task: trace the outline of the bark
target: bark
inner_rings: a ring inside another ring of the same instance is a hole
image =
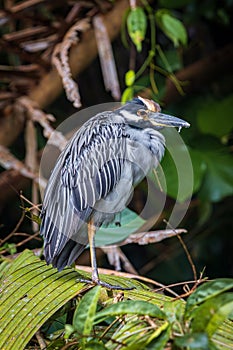
[[[93,28],[83,33],[81,42],[78,43],[78,45],[73,47],[70,52],[70,65],[73,76],[77,76],[81,72],[94,60],[98,52]],[[59,95],[63,89],[62,81],[56,69],[57,68],[52,68],[50,72],[42,78],[38,85],[29,93],[28,97],[31,99],[42,109],[52,103]],[[0,144],[7,146],[12,144],[22,130],[24,125],[22,113],[13,113],[10,110],[5,117],[0,119]],[[125,11],[130,6],[128,0],[118,0],[115,4],[112,10],[102,16],[110,39],[113,40],[117,37],[121,28],[122,18]]]

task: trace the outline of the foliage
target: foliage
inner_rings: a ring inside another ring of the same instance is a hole
[[[192,163],[194,175],[193,191],[187,190],[183,189],[182,195],[178,196],[178,188],[180,180],[176,175],[176,165],[167,151],[162,163],[162,167],[165,174],[166,186],[164,189],[172,198],[182,202],[186,200],[194,193],[204,202],[217,202],[221,200],[225,197],[233,194],[233,182],[231,174],[233,165],[233,160],[230,154],[228,143],[233,126],[231,113],[232,99],[232,94],[219,100],[215,100],[211,97],[198,98],[199,108],[192,106],[197,103],[194,98],[188,99],[188,109],[182,107],[179,112],[190,122],[191,127],[188,131],[189,136],[186,140],[186,133],[184,133],[184,138],[187,142],[188,148]],[[153,92],[153,97],[159,101],[163,99],[163,92],[164,90],[162,86],[157,87],[160,81],[158,77],[158,73],[162,74],[173,81],[180,93],[182,94],[182,86],[173,73],[177,68],[175,64],[176,58],[177,47],[187,46],[188,41],[186,28],[182,20],[175,17],[173,9],[182,7],[191,3],[193,1],[177,1],[173,2],[165,1],[160,1],[160,7],[155,12],[147,1],[143,1],[144,9],[137,7],[137,17],[138,21],[133,21],[133,26],[127,26],[129,35],[137,48],[137,51],[141,51],[141,43],[145,38],[145,10],[147,13],[147,21],[150,28],[151,44],[147,58],[139,71],[129,70],[125,76],[125,82],[127,87],[122,96],[122,101],[130,100],[138,89],[137,85],[143,73],[145,82],[145,72],[148,67],[150,71],[147,80]],[[155,25],[173,42],[174,47],[168,49],[162,48],[156,43],[158,34],[156,36]],[[142,32],[139,50],[132,36],[136,30]],[[131,17],[134,10],[131,11],[126,20],[131,21]],[[179,69],[182,65],[179,57]],[[183,15],[183,21],[186,20],[184,11]],[[141,22],[144,23],[142,31],[141,27]],[[180,155],[182,158],[182,149]],[[158,63],[155,64],[156,59]]]
[[[233,329],[227,318],[232,317],[233,303],[233,293],[229,291],[233,285],[233,279],[219,279],[204,283],[193,292],[185,302],[181,299],[173,299],[157,293],[137,281],[114,276],[101,276],[104,281],[134,288],[123,293],[112,293],[99,286],[91,287],[77,282],[77,278],[86,277],[87,273],[68,268],[58,274],[55,270],[41,261],[29,251],[24,251],[16,260],[3,266],[1,270],[2,295],[0,300],[1,320],[1,328],[0,345],[3,350],[21,350],[35,342],[35,333],[41,328],[40,334],[47,343],[47,349],[55,349],[66,345],[66,349],[78,348],[84,349],[163,349],[167,346],[172,349],[222,349],[233,346]],[[71,300],[75,307],[64,307]]]
[[[117,227],[115,223],[108,224],[107,227],[102,226],[97,232],[96,235],[96,246],[102,246],[110,244],[113,244],[117,242],[122,241],[126,238],[131,234],[140,229],[145,222],[141,217],[131,210],[127,208],[126,207],[121,214],[121,225]]]
[[[232,21],[232,0],[217,1],[165,0],[150,2],[142,0],[138,6],[127,11],[123,20],[122,37],[125,50],[117,40],[115,48],[117,64],[123,89],[121,101],[126,101],[140,93],[159,102],[166,113],[180,116],[190,122],[191,128],[181,132],[193,166],[193,187],[190,191],[189,180],[185,169],[181,167],[183,176],[181,182],[176,170],[176,165],[168,149],[162,162],[166,183],[164,188],[169,197],[161,217],[166,217],[176,198],[181,204],[192,196],[191,207],[182,225],[192,230],[187,236],[188,246],[200,270],[205,264],[209,276],[228,275],[232,272],[232,206],[228,197],[233,195],[232,165],[232,84],[228,67],[222,69],[220,75],[217,70],[206,76],[205,70],[216,63],[215,59],[202,66],[193,83],[191,72],[216,49],[220,52],[218,59],[222,57],[222,47],[232,41],[229,28]],[[233,348],[232,325],[233,314],[232,279],[222,278],[207,282],[199,287],[184,301],[180,299],[175,300],[154,292],[137,281],[116,276],[100,276],[105,281],[136,289],[116,294],[99,287],[92,288],[76,281],[79,276],[90,277],[87,273],[69,268],[59,273],[25,250],[12,264],[7,257],[0,266],[1,279],[0,313],[0,348],[14,350],[38,348],[37,330],[46,342],[48,349],[74,349],[78,348],[93,349],[226,349]],[[6,49],[1,51],[1,57],[8,66],[1,81],[0,107],[4,121],[14,108],[13,101],[32,90],[51,67],[51,55],[56,44],[62,42],[64,36],[75,22],[88,12],[91,16],[108,11],[109,1],[98,2],[103,8],[102,12],[95,1],[91,2],[92,10],[79,8],[74,2],[51,5],[42,2],[20,10],[25,2],[15,3],[15,12],[10,13],[10,9],[1,13],[1,26],[7,19],[6,26],[15,33],[7,32],[1,43]],[[173,241],[149,248],[142,253],[133,248],[131,254],[132,260],[148,274],[155,275],[160,280],[175,281],[190,277],[185,258],[179,255],[178,245]],[[126,210],[123,214],[121,227],[103,228],[97,244],[112,243],[124,238],[144,223],[134,212]],[[96,104],[109,98],[101,89],[101,83],[97,84],[99,67],[94,62],[93,69],[83,78],[79,76],[84,105]],[[31,228],[24,222],[21,238],[10,234],[9,242],[4,241],[0,251],[12,255],[20,249],[23,237],[26,243],[35,236],[30,236]],[[18,219],[15,201],[11,200],[7,213],[3,212],[0,228],[5,233],[14,221]],[[61,99],[47,109],[62,119],[75,111]],[[21,160],[29,150],[23,146],[22,135],[10,149]],[[38,136],[38,148],[42,148],[45,143],[41,127],[35,123]],[[49,114],[40,114],[46,129],[51,128]],[[5,135],[11,135],[19,126],[12,123],[12,130]],[[186,152],[183,147],[177,147],[180,156]],[[39,113],[33,105],[32,113],[34,117]],[[39,247],[33,240],[29,248]],[[19,224],[12,232],[18,234]],[[30,35],[30,26],[36,30]],[[86,52],[83,57],[88,58],[90,52]],[[47,44],[47,50],[40,49]],[[88,87],[85,97],[85,83]],[[147,265],[152,266],[150,270],[146,270]],[[33,218],[32,208],[28,209]],[[27,169],[19,169],[24,174]],[[183,185],[180,192],[179,182]],[[112,7],[118,2],[111,2]],[[17,178],[12,188],[17,185]],[[89,93],[91,85],[93,94]]]

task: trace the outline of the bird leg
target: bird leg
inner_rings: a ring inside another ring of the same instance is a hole
[[[92,272],[92,280],[94,284],[99,284],[100,280],[99,279],[97,263],[96,258],[95,239],[95,231],[96,233],[95,227],[93,224],[93,219],[89,219],[91,220],[88,223],[88,237],[90,249],[90,253]]]
[[[116,285],[112,285],[108,283],[104,282],[99,279],[96,257],[95,242],[95,234],[96,230],[94,225],[93,223],[93,219],[89,219],[91,220],[88,223],[88,237],[90,249],[90,253],[92,272],[92,278],[91,280],[81,279],[78,281],[82,282],[89,283],[102,286],[106,288],[114,290],[114,289],[119,290],[130,290],[135,288],[127,288]]]

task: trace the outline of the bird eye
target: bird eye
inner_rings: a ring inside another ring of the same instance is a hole
[[[147,118],[148,112],[148,111],[144,109],[140,109],[137,111],[137,115],[143,118]]]

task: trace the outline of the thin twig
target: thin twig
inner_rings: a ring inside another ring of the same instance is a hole
[[[203,274],[203,272],[201,272],[200,277],[201,278],[197,279],[192,288],[187,290],[185,293],[180,295],[179,297],[175,298],[175,300],[183,298],[187,298],[189,296],[195,291],[199,284],[203,282],[204,281],[205,281],[207,280],[202,278]],[[187,286],[187,281],[186,284]]]
[[[184,242],[178,233],[177,236],[185,252],[191,267],[193,272],[194,279],[197,280],[197,275],[196,268],[194,264],[191,256]],[[174,232],[178,231],[174,229],[167,220],[164,219],[164,221]]]
[[[37,235],[38,237],[40,233],[39,231],[34,234],[32,235],[29,235],[27,238],[20,242],[16,244],[15,245],[16,249],[17,248],[23,245],[29,241],[35,239],[37,239]],[[4,249],[6,250],[2,250],[1,253],[2,254],[4,254],[8,252],[8,249]]]
[[[22,191],[20,194],[20,198],[21,198],[29,204],[31,205],[31,209],[30,207],[29,210],[38,209],[36,210],[41,211],[39,207],[42,205],[40,204],[38,204],[36,205],[28,199],[22,194]]]
[[[111,42],[108,35],[102,16],[96,15],[93,19],[93,23],[95,31],[96,40],[97,42],[98,52],[100,60],[102,73],[106,90],[111,92],[112,95],[115,100],[119,100],[121,96],[119,82],[117,74],[116,66],[112,50]]]
[[[179,282],[167,285],[166,287],[171,288],[180,286],[185,285],[191,284],[195,284],[198,282],[195,280],[191,280],[193,281],[187,281]],[[207,278],[201,278],[201,276],[198,280],[199,283],[201,283],[207,280],[209,278],[205,277]],[[164,290],[163,286],[162,288],[156,289],[155,292],[162,292]]]
[[[12,237],[13,237],[16,231],[18,231],[19,228],[23,221],[25,217],[25,212],[26,211],[22,210],[21,216],[17,223],[15,227],[11,232],[11,233],[6,236],[5,238],[0,240],[0,244],[2,245]]]
[[[41,331],[37,331],[35,334],[36,337],[39,344],[41,350],[46,350],[47,346],[47,345],[40,332]]]
[[[90,27],[89,21],[87,19],[83,19],[74,24],[68,31],[65,35],[63,40],[61,43],[57,44],[54,50],[52,57],[52,61],[62,79],[63,85],[66,92],[67,98],[73,103],[74,107],[79,108],[81,105],[80,96],[78,86],[72,78],[71,69],[69,63],[69,53],[71,46],[78,43],[79,41],[78,33],[85,31]]]

